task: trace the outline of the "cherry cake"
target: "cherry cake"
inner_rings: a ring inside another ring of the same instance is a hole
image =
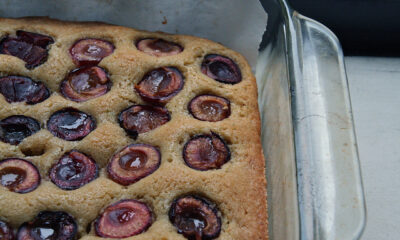
[[[246,60],[239,54],[217,43],[196,37],[148,32],[99,23],[64,22],[45,18],[0,19],[0,239],[45,240],[100,239],[182,239],[201,240],[222,239],[227,240],[268,239],[265,167],[260,140],[260,121],[258,109],[256,81]]]

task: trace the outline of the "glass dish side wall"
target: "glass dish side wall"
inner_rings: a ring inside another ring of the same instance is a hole
[[[299,239],[299,222],[295,158],[293,132],[290,108],[290,100],[289,83],[285,53],[284,26],[280,25],[275,36],[259,56],[256,75],[259,92],[259,103],[262,125],[262,140],[264,153],[266,160],[267,187],[268,191],[269,231],[270,239]]]
[[[270,224],[270,239],[359,239],[365,224],[365,205],[348,89],[341,47],[334,34],[322,25],[291,10],[284,0],[276,1],[261,1],[269,15],[267,33],[261,48],[257,70],[259,92],[260,110],[263,124],[262,137],[266,159],[268,183]]]

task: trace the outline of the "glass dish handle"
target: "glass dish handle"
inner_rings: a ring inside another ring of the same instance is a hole
[[[347,80],[340,43],[331,31],[319,23],[303,16],[294,11],[289,11],[287,16],[289,20],[287,26],[296,36],[287,35],[287,51],[294,56],[289,58],[288,66],[290,75],[291,103],[295,144],[300,222],[300,230],[301,239],[320,239],[328,240],[339,239],[343,240],[359,239],[365,224],[365,204],[355,135]]]

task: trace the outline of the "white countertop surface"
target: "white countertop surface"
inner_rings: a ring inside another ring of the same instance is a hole
[[[400,58],[347,57],[345,60],[355,123],[355,127],[359,150],[360,161],[367,207],[367,221],[362,240],[400,240],[400,120]]]

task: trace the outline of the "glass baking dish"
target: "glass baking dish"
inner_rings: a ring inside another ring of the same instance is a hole
[[[268,14],[267,30],[260,48],[256,69],[256,74],[259,90],[259,102],[262,121],[262,136],[264,153],[266,157],[266,170],[268,183],[269,225],[270,239],[282,240],[315,239],[359,239],[365,224],[365,207],[348,89],[341,48],[335,36],[322,25],[293,11],[284,0],[262,0],[263,7]],[[195,35],[206,37],[215,40],[215,35],[203,35],[197,31],[207,30],[210,26],[191,27],[196,22],[184,21],[189,18],[196,20],[200,18],[198,11],[193,18],[190,13],[182,14],[182,9],[195,2],[188,0],[176,0],[172,2],[180,8],[164,9],[167,1],[87,0],[83,2],[92,7],[84,8],[80,0],[29,0],[4,0],[0,6],[0,17],[47,16],[70,20],[95,20],[133,27],[156,24],[156,29],[172,32],[176,29],[196,29]],[[239,49],[226,45],[238,51],[247,49],[241,42],[252,33],[244,34],[234,29],[240,27],[245,31],[256,16],[253,12],[262,8],[257,0],[230,0],[233,6],[244,6],[256,3],[258,8],[250,8],[250,14],[245,15],[247,22],[236,16],[235,25],[232,19],[220,18],[225,23],[230,23],[234,34],[224,34],[227,39],[234,38]],[[218,0],[196,1],[195,10],[208,7],[212,10]],[[212,27],[226,30],[226,26],[210,20]],[[244,14],[244,9],[238,7],[231,15]],[[147,16],[150,9],[160,14]],[[161,26],[157,19],[165,15]],[[179,15],[175,20],[171,17],[165,18],[172,15]],[[254,62],[255,58],[249,58],[250,63]]]
[[[262,123],[262,139],[267,168],[270,232],[270,239],[359,239],[363,231],[366,219],[365,205],[349,94],[341,47],[336,37],[324,26],[293,11],[284,0],[262,1],[269,17],[265,39],[261,45],[256,74],[259,90],[259,100]]]

